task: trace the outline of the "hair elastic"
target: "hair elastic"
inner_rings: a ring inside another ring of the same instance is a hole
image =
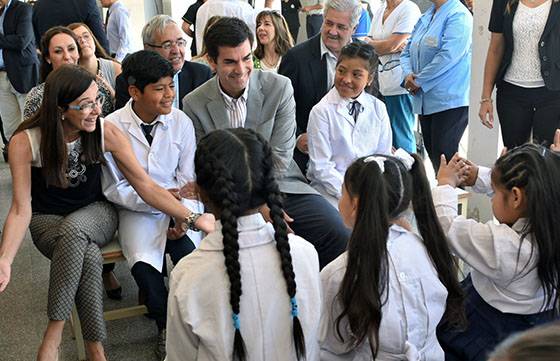
[[[415,160],[408,152],[401,148],[400,148],[394,152],[394,156],[402,162],[407,170],[410,171],[412,167],[415,162]]]
[[[233,323],[235,329],[238,330],[240,329],[240,324],[239,315],[237,313],[233,313],[232,315]]]
[[[297,301],[295,297],[293,297],[290,299],[291,305],[291,311],[292,317],[298,317],[298,308]]]
[[[385,157],[381,156],[369,156],[364,159],[363,160],[364,163],[375,162],[376,162],[380,169],[381,173],[384,173],[385,171],[384,163],[386,159]]]

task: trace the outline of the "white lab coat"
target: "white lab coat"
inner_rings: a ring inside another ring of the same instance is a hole
[[[155,120],[160,122],[153,131],[153,143],[149,145],[140,127],[141,121],[131,108],[132,99],[125,106],[104,118],[120,128],[128,138],[139,163],[154,181],[166,189],[177,188],[186,183],[194,180],[194,157],[196,142],[192,121],[181,111],[174,107],[169,115],[161,115]],[[131,268],[138,261],[146,262],[161,272],[170,217],[146,204],[119,170],[110,153],[104,153],[108,163],[103,168],[102,186],[106,198],[117,205],[119,216],[118,236],[124,254]],[[200,212],[204,209],[198,201],[182,200],[191,211]],[[189,233],[189,237],[196,242],[197,234]]]
[[[387,302],[382,307],[382,318],[379,331],[378,361],[444,361],[444,353],[436,337],[436,328],[446,309],[447,290],[441,282],[421,239],[416,235],[395,224],[390,227],[387,244],[389,270],[388,275],[389,281]],[[369,344],[367,340],[351,352],[339,339],[336,330],[336,319],[343,310],[336,297],[346,270],[347,262],[347,251],[321,270],[323,297],[320,334],[321,361],[367,361],[372,360]],[[340,328],[346,342],[349,338],[350,334],[348,323],[344,319]]]
[[[171,272],[167,322],[167,361],[229,361],[232,357],[234,331],[229,294],[229,282],[224,261],[221,222],[216,222],[216,230],[203,239],[198,249],[181,260]],[[291,305],[281,267],[279,254],[275,244],[273,227],[258,213],[238,218],[239,244],[239,260],[241,272],[242,292],[240,299],[240,329],[247,351],[247,361],[277,361],[296,360],[293,343]],[[318,256],[313,246],[300,237],[289,234],[290,252],[297,286],[296,295],[299,311],[299,317],[305,337],[307,361],[319,361],[317,334],[320,318],[320,286]]]
[[[377,153],[390,155],[392,147],[392,133],[389,119],[385,105],[381,101],[364,91],[357,98],[364,110],[359,114],[356,124],[347,107],[351,99],[341,98],[336,88],[332,88],[311,111],[307,129],[310,162],[307,175],[312,186],[336,207],[341,194],[341,188],[346,170],[355,159]]]

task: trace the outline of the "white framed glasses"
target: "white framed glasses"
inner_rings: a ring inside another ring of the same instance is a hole
[[[85,102],[78,105],[68,105],[68,109],[81,111],[82,112],[90,111],[94,109],[97,105],[101,108],[103,104],[105,99],[103,95],[99,94],[94,102]]]

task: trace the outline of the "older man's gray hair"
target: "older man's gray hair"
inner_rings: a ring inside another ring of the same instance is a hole
[[[354,28],[358,23],[362,12],[362,8],[360,0],[327,0],[324,5],[324,9],[323,13],[326,14],[329,8],[335,10],[343,12],[351,12],[351,28]]]
[[[173,24],[178,25],[173,18],[167,15],[156,15],[149,20],[145,25],[142,31],[142,37],[144,45],[149,44],[153,44],[155,34],[158,33],[160,34],[164,32],[166,26]]]

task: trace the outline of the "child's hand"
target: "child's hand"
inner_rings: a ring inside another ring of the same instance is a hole
[[[465,179],[465,169],[466,165],[463,159],[456,153],[448,163],[443,153],[440,158],[440,165],[437,176],[438,185],[449,185],[455,188],[462,183]]]
[[[476,182],[478,175],[478,171],[479,167],[475,164],[468,160],[464,159],[464,161],[466,165],[464,168],[464,176],[463,180],[461,184],[463,186],[473,186]]]
[[[181,222],[177,222],[174,228],[168,228],[167,233],[167,239],[171,240],[175,240],[179,239],[184,236],[186,232],[183,228],[181,224]]]
[[[551,143],[550,149],[555,152],[560,153],[560,129],[558,129],[555,131],[554,140],[552,144]]]

